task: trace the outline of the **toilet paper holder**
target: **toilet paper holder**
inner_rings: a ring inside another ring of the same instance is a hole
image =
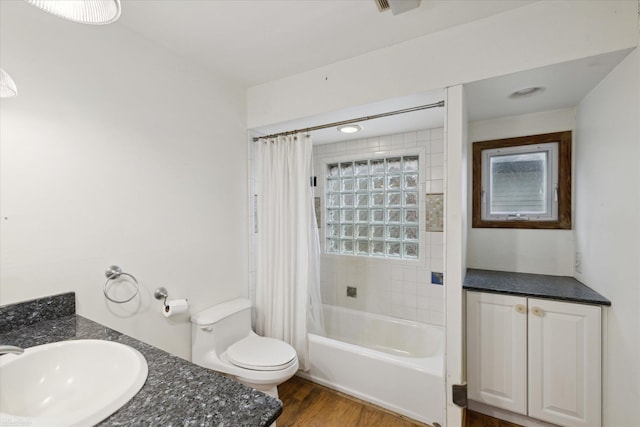
[[[168,297],[168,293],[167,289],[163,287],[158,287],[154,292],[154,298],[158,300],[163,300],[163,305],[166,310],[167,305],[166,302]]]
[[[187,312],[188,308],[188,299],[178,299],[167,301],[168,297],[168,291],[163,287],[158,287],[154,292],[154,298],[158,300],[163,300],[163,308],[162,312],[165,317],[170,317],[181,314]]]

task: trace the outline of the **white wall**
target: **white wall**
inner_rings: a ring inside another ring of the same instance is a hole
[[[574,264],[573,230],[536,230],[471,228],[471,221],[468,226],[467,267],[473,268],[543,274],[572,276]],[[469,123],[469,145],[473,142],[555,132],[573,130],[575,126],[575,109],[571,108]],[[472,189],[472,155],[467,158],[468,172],[467,188]],[[472,218],[471,191],[468,191],[467,217]]]
[[[446,406],[447,426],[462,426],[464,417],[463,410],[453,403],[453,385],[463,384],[466,380],[465,353],[465,316],[463,306],[463,284],[466,271],[466,255],[464,249],[467,243],[466,192],[466,161],[468,154],[468,115],[468,109],[465,89],[461,84],[447,89],[445,125],[445,161],[446,179],[445,224],[445,275],[446,279],[445,298],[446,346],[445,350],[446,360]]]
[[[428,35],[289,77],[255,86],[248,89],[248,127],[253,128],[369,103],[535,68],[636,46],[638,42],[637,1],[593,1],[550,0],[538,2],[497,15]]]
[[[189,297],[193,311],[247,292],[246,147],[244,88],[202,71],[117,24],[101,27],[84,26],[56,18],[21,2],[1,2],[1,37],[2,65],[18,83],[19,97],[1,100],[0,148],[1,246],[0,305],[67,291],[77,292],[78,313],[185,358],[190,357],[190,326],[188,316],[167,320],[160,313],[161,304],[152,297],[155,287],[166,286],[171,297]],[[105,267],[116,263],[141,281],[140,297],[122,306],[107,303],[102,294]]]
[[[444,193],[444,140],[443,127],[423,130],[314,146],[314,169],[318,179],[315,195],[321,199],[321,226],[319,230],[322,249],[321,266],[321,290],[323,303],[421,322],[444,325],[444,286],[431,283],[431,272],[443,272],[443,232],[427,232],[425,224],[426,193]],[[346,255],[325,254],[326,210],[324,184],[326,165],[332,163],[400,155],[410,155],[421,154],[419,199],[420,217],[420,247],[419,260],[397,260],[386,258]],[[356,286],[357,298],[346,297],[346,286]]]
[[[576,249],[581,255],[582,263],[575,277],[611,300],[613,306],[605,311],[603,326],[603,379],[603,426],[625,426],[638,425],[637,405],[640,400],[640,367],[638,356],[640,352],[640,311],[640,176],[638,161],[640,154],[640,52],[636,49],[588,94],[578,106],[576,136],[576,210],[575,229]]]

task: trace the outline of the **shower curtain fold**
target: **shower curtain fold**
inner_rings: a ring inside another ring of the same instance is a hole
[[[281,136],[268,140],[262,139],[257,142],[256,152],[257,216],[258,228],[256,250],[256,329],[259,334],[283,340],[293,346],[297,351],[301,370],[308,370],[308,343],[307,334],[312,322],[323,320],[316,314],[321,311],[319,297],[319,239],[316,224],[312,190],[308,181],[312,174],[312,142],[310,136],[299,134],[295,136]],[[323,329],[321,325],[312,329]]]

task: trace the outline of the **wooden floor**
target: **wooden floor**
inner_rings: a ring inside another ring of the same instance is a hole
[[[416,427],[422,427],[427,426],[363,401],[295,376],[278,387],[279,397],[283,402],[283,413],[277,420],[277,427],[307,426],[312,427],[349,427],[353,426]]]
[[[465,427],[522,427],[520,425],[481,414],[471,411],[467,410],[466,414],[466,418]]]
[[[283,402],[283,413],[277,420],[277,427],[367,427],[371,426],[382,427],[430,427],[426,424],[423,424],[369,403],[295,376],[278,387],[279,397]],[[520,427],[514,424],[473,412],[467,411],[465,427]]]

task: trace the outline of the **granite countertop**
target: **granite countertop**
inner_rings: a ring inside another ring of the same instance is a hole
[[[59,341],[77,339],[99,339],[119,342],[131,346],[143,354],[148,364],[148,377],[142,389],[125,405],[109,417],[97,425],[102,426],[250,426],[270,426],[282,412],[282,404],[279,400],[166,352],[78,315],[71,314],[47,320],[35,321],[21,322],[19,327],[8,330],[0,328],[0,343],[19,346],[24,348]],[[0,318],[5,320],[13,315],[0,309]]]
[[[543,275],[472,269],[468,269],[464,282],[463,288],[470,291],[490,292],[532,297],[561,300],[571,302],[609,306],[611,302],[606,298],[572,277]]]

